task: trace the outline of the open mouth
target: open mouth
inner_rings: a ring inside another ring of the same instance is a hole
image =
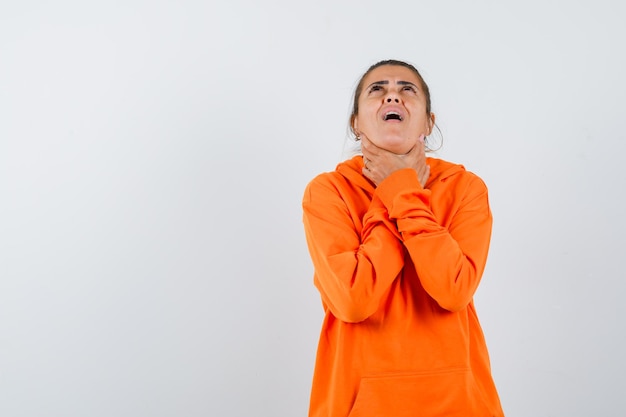
[[[401,115],[397,112],[393,111],[391,111],[384,114],[383,119],[384,121],[395,120],[402,121],[403,119]]]

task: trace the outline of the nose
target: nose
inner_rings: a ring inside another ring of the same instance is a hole
[[[391,103],[393,100],[395,103],[399,103],[399,99],[397,97],[393,96],[389,96],[386,98],[386,102],[389,103]]]

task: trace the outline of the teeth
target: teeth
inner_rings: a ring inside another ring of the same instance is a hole
[[[402,120],[402,118],[399,113],[392,111],[387,113],[386,113],[384,117],[385,120],[388,120],[392,118],[400,120]]]

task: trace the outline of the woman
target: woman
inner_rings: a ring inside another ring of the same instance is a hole
[[[425,156],[425,139],[432,131],[436,117],[431,111],[429,88],[413,65],[401,61],[389,60],[376,63],[365,72],[356,89],[350,122],[352,131],[360,142],[362,154],[338,165],[335,171],[319,175],[308,184],[303,198],[304,224],[309,249],[315,270],[314,283],[320,292],[325,312],[315,368],[309,413],[310,417],[412,416],[504,416],[491,374],[487,349],[472,301],[486,263],[492,223],[486,187],[481,179],[459,165]]]

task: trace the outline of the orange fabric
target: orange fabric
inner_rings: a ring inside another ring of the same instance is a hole
[[[414,169],[396,171],[376,187],[361,174],[362,156],[357,156],[338,165],[336,171],[319,175],[308,184],[303,199],[303,218],[308,246],[315,270],[314,283],[320,292],[325,314],[317,355],[310,402],[309,417],[504,416],[492,378],[487,349],[472,301],[486,263],[491,233],[492,220],[486,187],[480,178],[457,165],[438,159],[428,158],[432,174],[425,188],[421,187]]]

